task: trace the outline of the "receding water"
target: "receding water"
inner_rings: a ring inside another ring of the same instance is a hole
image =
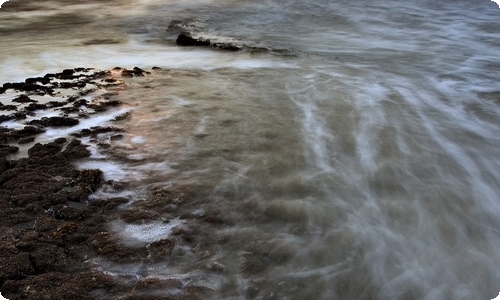
[[[127,85],[116,97],[127,104],[123,109],[131,112],[131,118],[122,124],[127,131],[123,140],[112,141],[112,154],[94,149],[94,156],[80,167],[101,167],[109,180],[130,181],[130,189],[119,193],[138,201],[156,187],[174,187],[193,191],[195,196],[182,206],[180,214],[216,213],[224,218],[225,225],[206,223],[199,247],[182,249],[186,254],[143,267],[96,261],[94,266],[111,274],[181,279],[216,290],[216,299],[245,299],[250,289],[258,299],[493,299],[500,289],[500,9],[492,1],[382,1],[217,1],[43,1],[9,1],[0,8],[0,82],[13,81],[73,67],[162,67],[145,77],[125,79]],[[171,21],[189,19],[196,20],[208,35],[235,38],[249,45],[289,50],[293,55],[280,56],[268,53],[228,52],[175,46],[175,36],[165,30]],[[126,243],[148,243],[169,234],[173,227],[190,225],[170,214],[170,224],[159,221],[139,226],[110,221],[110,228]],[[212,261],[224,266],[224,273],[208,272],[203,266]],[[115,191],[103,189],[93,197],[112,197]]]

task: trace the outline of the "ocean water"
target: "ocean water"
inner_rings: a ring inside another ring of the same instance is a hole
[[[199,246],[182,248],[183,254],[152,265],[119,265],[101,260],[89,262],[93,267],[118,277],[177,279],[214,290],[217,299],[493,299],[500,291],[500,11],[492,1],[430,1],[256,0],[159,1],[155,0],[99,1],[8,1],[0,8],[0,82],[15,81],[75,67],[113,68],[120,67],[162,68],[144,77],[123,79],[126,84],[116,97],[127,104],[118,111],[88,120],[86,125],[104,125],[118,113],[131,112],[131,118],[121,124],[127,130],[123,140],[110,141],[112,152],[103,152],[90,140],[86,141],[94,156],[80,164],[81,168],[101,167],[107,179],[128,182],[128,188],[119,192],[105,187],[92,197],[126,196],[135,201],[144,199],[156,188],[192,190],[194,196],[175,213],[165,216],[171,223],[157,221],[141,225],[125,224],[120,220],[110,221],[110,229],[126,244],[147,244],[168,236],[175,227],[204,226]],[[276,49],[276,53],[230,52],[175,46],[176,34],[166,30],[172,20],[186,20],[198,26],[200,35],[214,39],[229,39],[246,45]],[[187,213],[194,215],[215,214],[223,217],[225,224],[193,224],[177,217]],[[70,128],[63,132],[51,130],[37,138],[37,142],[72,133]],[[203,266],[216,263],[225,272],[213,272]]]

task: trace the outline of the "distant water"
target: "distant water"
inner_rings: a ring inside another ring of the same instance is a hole
[[[112,149],[128,158],[108,157],[94,149],[94,156],[80,167],[102,167],[108,179],[131,181],[131,188],[121,193],[133,200],[144,199],[153,187],[181,187],[194,190],[196,195],[183,209],[200,214],[217,211],[232,225],[206,224],[206,255],[197,255],[199,249],[183,249],[187,254],[162,264],[145,266],[147,275],[138,272],[140,266],[121,266],[96,260],[95,267],[120,277],[132,274],[160,278],[179,278],[217,290],[217,299],[245,299],[250,288],[258,299],[493,299],[500,291],[500,11],[492,1],[385,1],[269,0],[157,1],[153,0],[101,1],[10,1],[0,8],[0,82],[15,81],[72,67],[112,68],[116,66],[167,69],[139,79],[127,79],[127,88],[118,95],[132,113],[124,140],[112,141]],[[198,23],[206,35],[232,38],[253,46],[284,49],[295,55],[285,56],[244,52],[234,53],[175,46],[175,36],[165,31],[172,20],[189,20]],[[127,242],[147,243],[168,234],[173,226],[183,223],[172,214],[170,227],[160,222],[136,226],[110,222],[110,227]],[[215,274],[199,267],[214,260],[226,267],[224,274]],[[102,189],[95,197],[112,197],[116,192]],[[51,131],[39,141],[59,134]],[[106,124],[106,118],[94,120],[96,124]]]

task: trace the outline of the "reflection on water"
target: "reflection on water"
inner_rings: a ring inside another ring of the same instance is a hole
[[[112,163],[100,165],[110,177],[122,172],[133,174],[131,199],[143,199],[155,186],[174,186],[194,190],[195,197],[180,207],[180,214],[215,214],[223,216],[225,225],[206,223],[198,246],[182,248],[185,254],[165,263],[140,266],[117,266],[107,262],[95,262],[100,268],[118,276],[130,274],[162,278],[179,278],[217,290],[217,299],[257,298],[262,299],[492,299],[500,288],[500,177],[499,173],[500,75],[498,9],[494,3],[451,1],[437,3],[425,1],[375,3],[319,0],[309,3],[273,1],[128,1],[84,2],[52,1],[25,2],[12,0],[0,9],[0,77],[3,82],[77,66],[108,68],[117,66],[163,67],[149,76],[127,80],[127,88],[116,97],[130,105],[132,116],[125,124],[125,139],[112,142],[113,153],[95,153],[95,161],[108,154]],[[197,17],[209,33],[250,41],[254,44],[296,51],[298,56],[288,57],[179,48],[165,30],[171,20]],[[167,234],[171,228],[159,221],[139,227],[111,225],[118,235],[148,237],[148,243],[158,232]],[[179,226],[197,226],[179,221]]]

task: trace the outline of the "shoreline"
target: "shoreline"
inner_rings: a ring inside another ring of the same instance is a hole
[[[137,67],[133,69],[116,68],[112,70],[95,72],[91,69],[77,68],[36,78],[29,78],[23,83],[5,83],[0,91],[0,95],[16,91],[21,94],[13,99],[11,104],[0,104],[0,114],[4,119],[0,125],[0,226],[2,230],[0,262],[0,293],[8,299],[201,299],[213,294],[214,290],[201,286],[191,285],[179,279],[164,279],[133,276],[126,278],[100,272],[93,261],[102,260],[120,264],[145,264],[158,263],[175,251],[177,243],[194,243],[193,232],[182,228],[182,221],[163,220],[172,235],[140,245],[128,245],[111,231],[110,222],[116,220],[139,226],[162,218],[159,213],[165,205],[180,206],[191,194],[186,191],[178,191],[159,188],[153,191],[148,199],[132,203],[125,197],[89,199],[92,194],[105,185],[111,186],[118,190],[127,184],[104,180],[103,173],[100,169],[77,169],[74,163],[91,156],[91,152],[81,140],[85,138],[99,139],[98,135],[106,134],[106,139],[119,139],[124,130],[118,126],[96,126],[82,129],[68,136],[61,136],[47,142],[35,143],[36,136],[55,128],[73,128],[90,116],[102,113],[125,104],[112,98],[113,92],[101,94],[98,101],[88,101],[84,97],[100,88],[123,86],[122,81],[115,79],[117,73],[122,77],[144,76],[149,73]],[[62,90],[77,92],[63,97],[58,101],[42,101],[40,97],[60,95]],[[26,157],[12,159],[11,156],[19,151],[19,146],[30,145]],[[25,127],[18,129],[4,126],[5,122],[23,122]],[[110,118],[118,123],[128,118],[130,111]],[[46,110],[57,111],[59,115],[42,116]],[[128,203],[128,209],[118,209]],[[5,115],[1,111],[12,112]],[[107,147],[104,140],[102,147]]]

